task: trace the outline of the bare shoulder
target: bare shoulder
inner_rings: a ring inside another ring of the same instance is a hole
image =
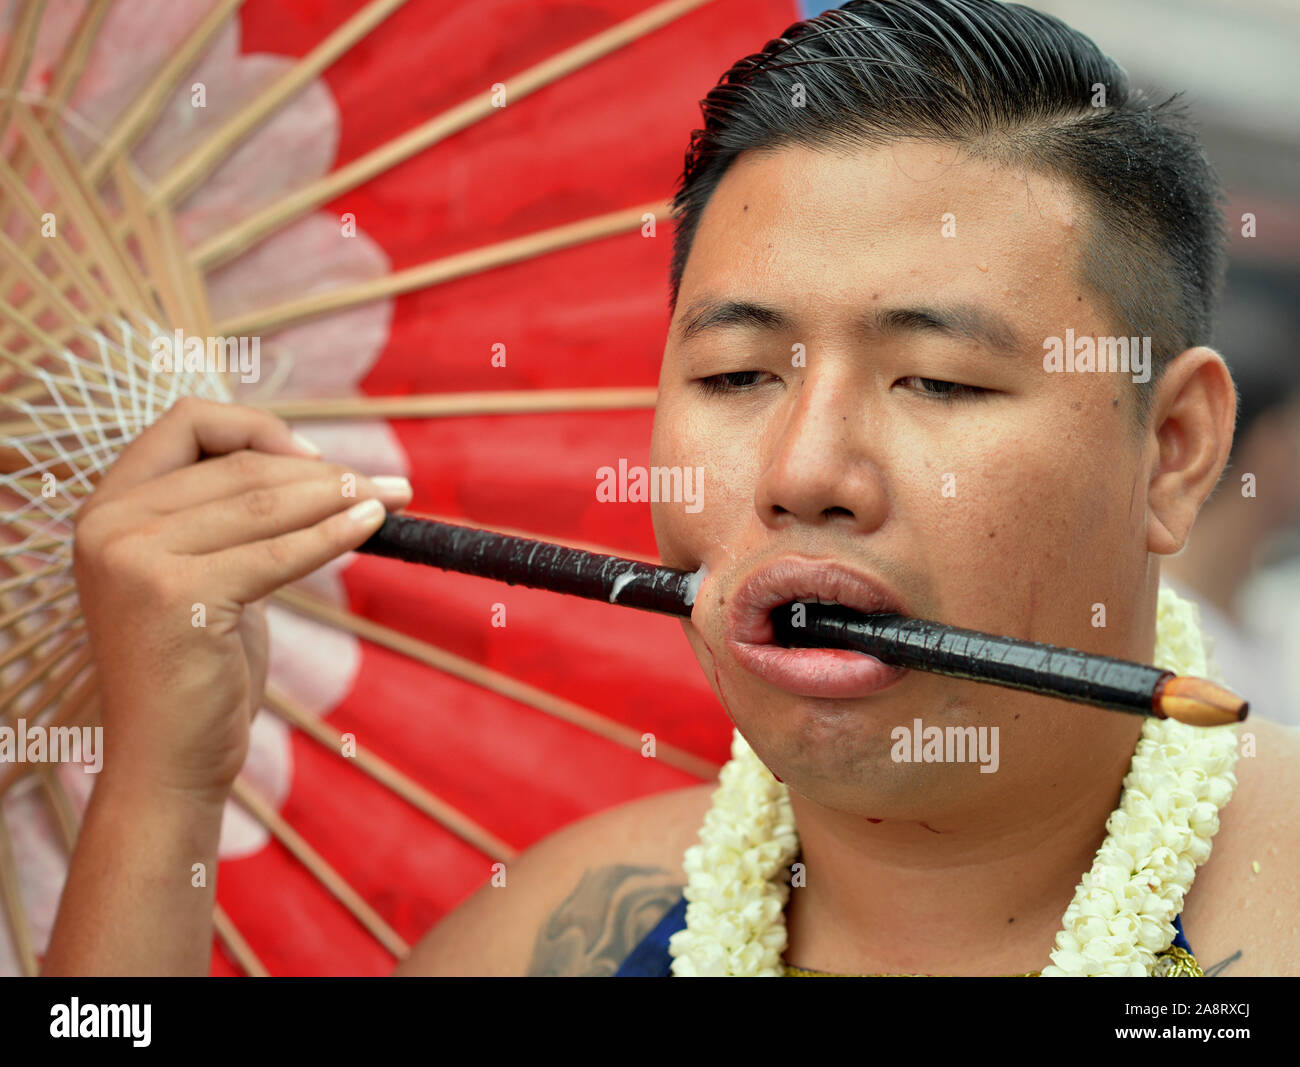
[[[1183,912],[1184,931],[1207,976],[1300,976],[1300,728],[1284,726],[1264,720],[1248,720],[1238,728],[1237,790],[1220,814],[1220,828],[1213,841],[1211,855],[1195,879]]]
[[[394,972],[397,976],[611,976],[632,949],[678,900],[686,880],[682,868],[683,853],[696,841],[717,782],[710,782],[634,800],[575,822],[540,841],[507,864],[504,886],[485,885],[428,933]]]

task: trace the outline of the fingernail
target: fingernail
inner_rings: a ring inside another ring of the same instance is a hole
[[[404,494],[408,496],[412,495],[412,488],[407,478],[398,476],[376,476],[371,478],[372,482],[379,491],[386,494]]]
[[[381,502],[376,499],[372,498],[353,505],[346,513],[348,518],[354,522],[365,523],[373,522],[377,518],[385,515],[385,510]]]
[[[310,441],[295,431],[292,435],[292,443],[300,450],[317,457],[321,456],[321,450]]]

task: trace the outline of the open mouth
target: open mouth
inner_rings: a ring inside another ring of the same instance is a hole
[[[846,699],[866,697],[896,684],[908,671],[885,664],[873,656],[842,649],[785,647],[777,642],[778,622],[789,619],[797,603],[826,605],[857,613],[907,613],[898,597],[876,578],[833,561],[820,561],[797,557],[785,557],[758,569],[741,585],[731,605],[727,625],[729,650],[743,668],[776,687],[800,696]]]

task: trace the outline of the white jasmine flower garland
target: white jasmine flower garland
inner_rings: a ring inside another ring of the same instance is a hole
[[[1127,774],[1119,808],[1106,820],[1108,834],[1066,911],[1045,976],[1143,976],[1164,974],[1167,960],[1157,958],[1175,939],[1174,923],[1198,867],[1208,858],[1220,811],[1235,790],[1236,729],[1231,727],[1202,728],[1148,717]],[[735,730],[731,752],[700,834],[700,842],[685,851],[687,926],[669,939],[673,976],[782,976],[787,937],[784,912],[790,890],[782,875],[799,853],[799,840],[787,787],[776,779]],[[1197,607],[1164,586],[1159,592],[1155,665],[1178,673],[1223,680],[1205,647]]]

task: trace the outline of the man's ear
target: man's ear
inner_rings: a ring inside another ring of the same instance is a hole
[[[1220,356],[1208,347],[1188,348],[1170,362],[1158,382],[1152,406],[1150,435],[1157,452],[1148,488],[1148,550],[1166,556],[1182,550],[1199,509],[1216,486],[1230,452],[1236,415],[1236,394],[1229,370]]]

